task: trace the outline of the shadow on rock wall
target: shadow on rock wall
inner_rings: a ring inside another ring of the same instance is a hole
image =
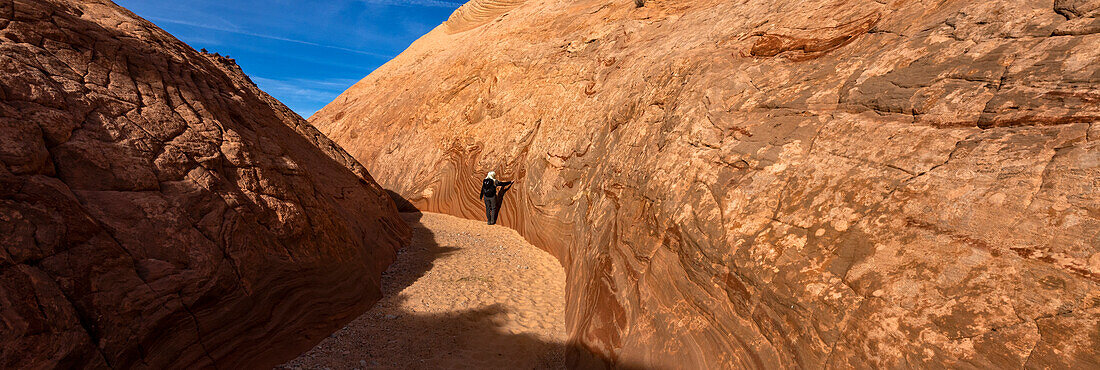
[[[420,212],[420,210],[411,202],[396,192],[388,189],[384,189],[393,201],[399,211],[404,213],[415,212]]]

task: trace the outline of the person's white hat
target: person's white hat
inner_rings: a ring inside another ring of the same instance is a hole
[[[488,172],[488,173],[486,178],[489,179],[496,180],[495,177],[495,172],[493,171]]]

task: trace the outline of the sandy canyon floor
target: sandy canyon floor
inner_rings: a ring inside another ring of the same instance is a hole
[[[383,298],[376,306],[299,357],[281,366],[288,369],[441,368],[494,368],[529,369],[564,368],[565,339],[564,308],[565,275],[561,266],[553,257],[531,245],[511,229],[445,215],[429,213],[406,213],[401,216],[413,229],[412,244],[398,253],[398,259],[383,276]]]

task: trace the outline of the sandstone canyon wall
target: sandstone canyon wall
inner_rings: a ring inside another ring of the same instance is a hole
[[[480,179],[491,170],[517,182],[506,200],[501,221],[559,258],[568,273],[567,319],[572,339],[616,364],[676,368],[875,367],[936,366],[1097,368],[1100,362],[1100,1],[876,0],[650,0],[640,9],[630,0],[473,0],[391,62],[378,69],[310,119],[312,123],[365,164],[382,185],[422,209],[483,218],[477,194]]]
[[[106,0],[0,0],[0,197],[0,368],[267,368],[301,352],[365,310],[379,298],[379,277],[409,233],[390,199],[358,163],[296,114],[256,88],[231,59],[198,53],[150,23]]]

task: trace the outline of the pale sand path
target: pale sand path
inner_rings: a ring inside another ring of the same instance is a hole
[[[564,320],[564,272],[555,258],[531,245],[511,229],[445,215],[429,213],[406,213],[401,215],[413,229],[413,238],[410,246],[399,252],[397,260],[383,276],[383,299],[372,309],[326,339],[308,352],[282,366],[286,368],[322,369],[388,368],[417,369],[497,368],[522,369],[564,368],[565,329]]]

